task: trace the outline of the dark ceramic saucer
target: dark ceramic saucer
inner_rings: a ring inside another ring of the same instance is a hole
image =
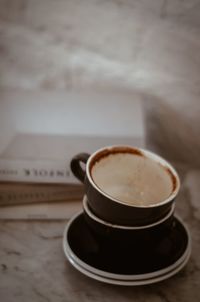
[[[103,242],[96,235],[94,238],[93,234],[85,221],[83,213],[80,213],[70,220],[65,229],[63,241],[64,251],[69,261],[80,271],[86,275],[93,278],[104,282],[123,285],[135,285],[146,284],[160,281],[169,277],[175,274],[185,265],[189,258],[191,249],[190,236],[188,231],[179,218],[174,218],[173,227],[168,236],[162,239],[154,246],[149,246],[148,250],[139,250],[137,246],[137,242],[130,242],[129,246],[122,246],[118,244],[111,244]]]

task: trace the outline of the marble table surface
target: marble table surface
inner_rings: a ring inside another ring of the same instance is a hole
[[[189,262],[183,270],[173,277],[169,279],[153,285],[134,287],[123,287],[104,284],[89,278],[76,271],[65,258],[62,248],[62,234],[67,221],[0,221],[0,298],[2,302],[21,301],[35,301],[39,302],[48,301],[130,301],[180,301],[184,302],[189,301],[196,301],[200,298],[199,291],[200,269],[200,208],[199,204],[200,184],[200,170],[193,170],[189,169],[183,165],[176,166],[182,179],[182,187],[176,202],[176,212],[184,221],[188,225],[192,238],[192,253]]]
[[[0,1],[0,104],[2,91],[31,91],[85,89],[123,89],[140,93],[143,97],[146,113],[145,122],[146,127],[147,147],[156,151],[174,164],[181,177],[182,185],[176,204],[176,213],[180,215],[189,227],[192,238],[192,255],[186,267],[174,277],[154,285],[135,287],[123,287],[104,284],[85,277],[74,269],[65,258],[62,248],[62,234],[67,221],[0,221],[0,302],[50,301],[63,302],[93,301],[110,302],[114,301],[161,302],[177,302],[200,301],[200,204],[199,200],[200,190],[200,142],[199,138],[200,128],[199,116],[200,112],[200,1],[166,0],[110,0],[104,1],[94,0],[45,0],[41,1],[29,0]]]

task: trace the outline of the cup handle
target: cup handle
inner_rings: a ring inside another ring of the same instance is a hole
[[[84,170],[83,169],[80,164],[81,164],[81,162],[86,164],[88,159],[91,156],[87,153],[80,153],[73,157],[70,164],[71,170],[75,177],[81,181],[82,182],[84,182],[86,171]]]

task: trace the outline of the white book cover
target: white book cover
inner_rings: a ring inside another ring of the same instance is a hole
[[[0,91],[0,181],[14,181],[33,182],[56,183],[78,183],[70,171],[70,161],[73,156],[80,152],[86,152],[91,153],[102,147],[110,145],[128,145],[144,147],[145,143],[145,136],[142,105],[139,95],[119,93],[71,92],[46,92],[40,92]]]

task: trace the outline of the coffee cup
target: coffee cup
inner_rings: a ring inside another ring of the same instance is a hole
[[[160,220],[170,212],[180,188],[180,181],[177,173],[170,163],[161,157],[150,151],[144,149],[127,146],[112,146],[99,149],[91,155],[85,153],[81,153],[75,156],[71,162],[71,169],[73,173],[80,181],[84,182],[85,187],[85,191],[90,209],[95,216],[109,223],[126,226],[141,226],[153,224]],[[82,166],[82,163],[86,164],[85,171]]]

